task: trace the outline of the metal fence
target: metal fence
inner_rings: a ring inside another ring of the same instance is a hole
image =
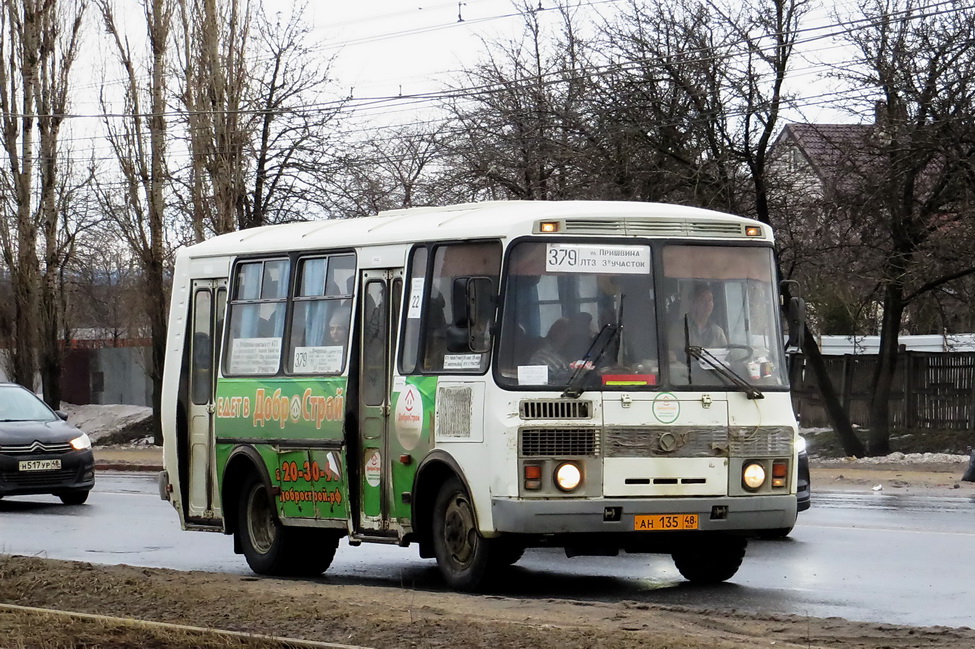
[[[930,353],[926,352],[901,352],[898,358],[889,404],[891,426],[895,428],[949,430],[975,430],[975,352]],[[871,381],[877,361],[877,355],[849,355],[824,357],[833,384],[853,425],[868,426]],[[830,425],[815,378],[807,368],[793,386],[793,399],[802,427],[824,427]]]

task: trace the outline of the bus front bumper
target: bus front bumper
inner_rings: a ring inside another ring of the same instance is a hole
[[[541,534],[646,533],[637,531],[636,517],[644,515],[664,515],[697,514],[699,531],[720,532],[747,532],[755,530],[790,528],[794,525],[797,515],[796,495],[767,495],[709,498],[623,499],[549,499],[541,500],[492,498],[493,527],[497,532],[523,534]]]

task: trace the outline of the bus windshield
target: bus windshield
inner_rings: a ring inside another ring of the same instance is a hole
[[[500,384],[509,387],[544,386],[552,389],[565,388],[574,374],[589,373],[586,385],[601,384],[607,388],[657,385],[659,373],[654,288],[650,246],[643,244],[525,242],[516,243],[511,252],[506,283],[499,345],[498,378]]]
[[[786,374],[783,361],[783,337],[779,330],[774,289],[772,249],[761,247],[667,245],[663,249],[663,285],[666,291],[663,341],[670,383],[676,386],[720,387],[729,385],[726,368],[751,385],[764,389],[786,386]]]
[[[668,245],[652,250],[650,245],[627,243],[606,244],[524,241],[514,245],[508,262],[497,363],[499,384],[511,388],[563,389],[581,380],[585,389],[626,390],[656,390],[663,384],[678,389],[702,388],[738,390],[746,384],[762,389],[786,386],[786,381],[773,284],[772,249],[762,247],[699,245]],[[662,277],[654,275],[652,257],[658,250],[662,255]]]

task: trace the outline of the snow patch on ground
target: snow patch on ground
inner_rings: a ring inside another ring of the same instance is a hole
[[[818,465],[845,465],[868,464],[876,465],[883,464],[924,464],[947,463],[965,463],[969,462],[969,456],[943,453],[906,453],[894,452],[887,456],[858,458],[853,457],[837,458],[815,458]]]
[[[61,410],[68,414],[68,422],[87,433],[94,444],[114,437],[125,436],[128,431],[132,433],[127,441],[136,445],[143,445],[152,415],[152,408],[129,405],[102,405],[98,404],[76,405],[62,403]],[[111,439],[117,443],[123,440]]]

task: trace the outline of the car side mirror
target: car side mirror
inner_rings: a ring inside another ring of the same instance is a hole
[[[69,417],[68,413],[65,412],[61,410],[55,410],[55,414],[63,421],[67,421],[68,417]]]

